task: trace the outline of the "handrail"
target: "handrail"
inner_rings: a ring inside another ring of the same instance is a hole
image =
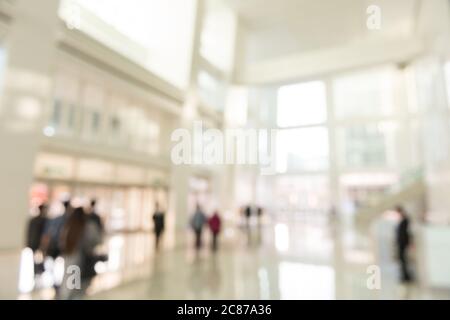
[[[369,208],[375,207],[387,197],[400,192],[409,186],[419,181],[423,180],[424,172],[423,167],[418,167],[406,171],[400,175],[398,182],[389,187],[386,191],[371,197],[368,200],[362,207],[361,210]]]
[[[366,206],[364,206],[357,211],[355,217],[357,222],[361,223],[365,222],[369,222],[380,213],[391,208],[400,203],[406,201],[412,197],[419,196],[424,192],[425,188],[423,182],[424,173],[423,168],[416,168],[402,174],[398,182],[390,187],[387,191],[382,194],[375,197],[369,201]]]

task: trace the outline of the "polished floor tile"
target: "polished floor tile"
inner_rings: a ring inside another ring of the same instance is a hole
[[[379,265],[381,272],[381,289],[369,289],[367,283],[371,275],[368,271],[370,266],[379,264],[375,252],[374,238],[365,233],[358,233],[352,226],[341,227],[323,222],[292,222],[267,223],[259,228],[256,224],[249,229],[230,227],[223,233],[219,253],[213,254],[206,245],[199,254],[195,254],[189,243],[176,249],[163,251],[151,256],[148,263],[143,263],[139,268],[140,275],[115,288],[95,293],[89,298],[98,299],[428,299],[433,298],[450,299],[450,291],[439,292],[422,289],[415,285],[403,286],[398,283],[397,265],[394,260],[388,261],[383,260],[383,265]]]

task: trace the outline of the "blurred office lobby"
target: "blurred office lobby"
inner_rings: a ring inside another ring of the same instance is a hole
[[[0,281],[0,299],[55,299],[54,285],[63,278],[64,260],[42,258],[45,271],[35,276],[32,250],[26,247],[26,226],[43,202],[47,204],[49,220],[61,216],[68,199],[73,207],[86,207],[93,198],[106,231],[99,249],[109,257],[95,266],[96,273],[85,299],[450,299],[450,37],[450,2],[446,0],[114,0],[1,0],[0,5]],[[173,162],[174,133],[181,128],[191,132],[197,122],[206,130],[260,130],[255,144],[258,160],[272,160],[274,172],[265,173],[263,161],[253,162],[178,164]],[[412,244],[408,251],[414,282],[401,283],[395,242],[399,216],[394,209],[401,204],[409,215]],[[196,253],[190,222],[198,204],[208,216],[218,210],[223,224],[217,253],[211,250],[209,230],[204,230],[203,248]],[[156,202],[165,213],[165,228],[160,249],[156,252],[153,219]],[[380,272],[380,286],[373,288],[368,284],[374,272]],[[247,220],[243,211],[251,205],[251,217]],[[276,131],[273,140],[266,132]],[[256,208],[263,208],[259,217]]]

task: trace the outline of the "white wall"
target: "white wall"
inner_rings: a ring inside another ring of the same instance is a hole
[[[430,287],[441,288],[450,288],[450,254],[449,250],[450,246],[450,227],[446,226],[428,226],[422,229],[422,243],[423,249],[422,254],[423,260],[423,270],[425,278],[425,284]]]

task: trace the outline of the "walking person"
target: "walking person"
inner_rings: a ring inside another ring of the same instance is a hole
[[[195,247],[197,251],[201,249],[202,245],[202,234],[203,228],[207,221],[207,219],[199,204],[197,204],[195,213],[194,214],[191,221],[191,226],[194,232],[195,236]]]
[[[399,205],[396,209],[400,216],[400,221],[397,227],[396,232],[396,238],[401,275],[401,282],[406,283],[412,281],[412,277],[410,273],[409,267],[408,250],[410,246],[411,242],[410,229],[410,221],[408,216],[404,208]]]
[[[221,219],[219,214],[216,210],[213,215],[208,221],[209,226],[212,236],[212,248],[213,252],[216,252],[218,248],[218,237],[221,230]]]
[[[153,217],[154,228],[155,236],[155,249],[157,250],[159,249],[160,241],[162,235],[164,231],[165,225],[165,214],[161,209],[160,211],[159,203],[155,203],[155,211]]]
[[[54,259],[54,260],[60,256],[61,252],[60,243],[61,233],[65,225],[73,210],[70,199],[63,202],[64,211],[63,211],[62,215],[56,217],[47,222],[44,238],[45,236],[45,251],[46,255]]]
[[[258,206],[256,210],[257,217],[258,221],[258,226],[259,228],[262,224],[262,220],[264,212],[263,208],[260,206]]]
[[[61,243],[60,239],[61,239],[62,230],[64,229],[65,225],[73,211],[71,204],[71,200],[68,199],[62,203],[64,210],[62,214],[52,219],[48,220],[46,225],[42,242],[42,246],[45,257],[50,257],[53,261],[52,273],[53,275],[53,285],[55,292],[55,296],[57,300],[59,298],[61,279],[56,271],[56,262],[61,256]]]
[[[88,215],[88,220],[92,220],[98,227],[100,230],[103,235],[104,233],[104,225],[102,219],[98,213],[97,210],[97,201],[96,199],[92,199],[90,203],[90,211]]]
[[[250,226],[250,222],[252,211],[252,209],[251,205],[247,205],[244,210],[244,215],[246,223],[246,228],[248,229]]]
[[[63,281],[60,290],[60,294],[59,298],[65,300],[78,300],[83,298],[92,280],[96,274],[95,269],[95,264],[99,261],[98,257],[95,253],[95,247],[101,243],[101,230],[95,222],[89,219],[82,208],[76,208],[68,219],[62,233],[61,242],[62,253],[65,261],[65,269]]]
[[[44,273],[44,268],[42,252],[39,252],[42,250],[43,238],[45,232],[45,228],[48,222],[47,214],[48,210],[48,206],[45,204],[43,204],[38,207],[39,212],[37,216],[30,219],[27,230],[27,237],[26,244],[33,252],[34,270],[34,274],[37,275]]]

